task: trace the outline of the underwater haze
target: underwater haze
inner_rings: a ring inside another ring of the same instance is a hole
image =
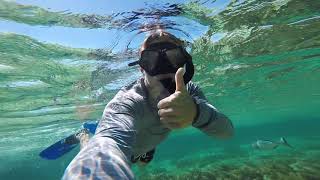
[[[99,120],[106,104],[110,101],[120,88],[140,77],[141,73],[137,67],[128,67],[127,64],[138,58],[138,48],[149,32],[161,28],[186,41],[195,66],[195,74],[193,81],[200,85],[210,102],[231,119],[235,128],[235,136],[229,140],[220,140],[208,137],[195,128],[191,128],[175,131],[158,147],[153,161],[147,167],[132,166],[137,179],[260,179],[320,179],[320,0],[195,0],[191,1],[175,0],[142,1],[72,0],[0,0],[0,179],[56,180],[61,178],[65,169],[79,150],[79,147],[57,160],[47,160],[40,158],[38,154],[44,149],[55,142],[77,131],[83,122]],[[272,150],[259,150],[252,148],[251,144],[258,140],[268,140],[277,142],[283,136],[293,148],[282,146]]]

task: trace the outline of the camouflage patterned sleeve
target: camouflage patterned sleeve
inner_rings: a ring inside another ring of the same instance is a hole
[[[220,112],[212,105],[208,102],[205,96],[201,90],[200,87],[191,82],[189,82],[187,87],[189,92],[197,106],[197,115],[192,124],[192,126],[193,126],[199,129],[203,132],[210,136],[221,137],[228,137],[232,135],[233,133],[233,127],[232,123],[224,114]]]
[[[135,112],[131,106],[126,103],[116,102],[110,102],[105,109],[102,120],[100,120],[96,133],[86,146],[79,153],[68,166],[62,179],[135,179],[130,167],[131,148],[135,140],[136,131],[135,130]]]

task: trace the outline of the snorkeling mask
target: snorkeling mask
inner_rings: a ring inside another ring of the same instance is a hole
[[[140,60],[130,63],[129,62],[129,66],[137,65],[138,64],[151,76],[155,76],[161,74],[176,73],[177,70],[185,65],[186,71],[184,75],[184,81],[186,85],[192,78],[194,73],[194,67],[192,62],[192,58],[186,50],[182,46],[178,46],[172,43],[166,42],[156,43],[152,44],[141,52]],[[174,81],[170,78],[161,80],[160,81],[166,89],[168,89],[171,94],[175,92],[175,85]]]

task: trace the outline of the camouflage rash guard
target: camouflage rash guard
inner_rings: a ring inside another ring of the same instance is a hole
[[[132,156],[138,156],[153,149],[168,136],[170,130],[160,123],[157,108],[150,105],[148,98],[147,91],[142,78],[135,82],[121,89],[107,105],[97,128],[96,133],[86,146],[84,147],[68,166],[64,174],[63,179],[135,179],[130,167],[131,163],[130,160]],[[209,104],[198,86],[190,81],[186,86],[189,93],[193,98],[197,105],[198,113],[196,118],[191,125],[196,127],[211,137],[216,134],[215,123],[215,119],[221,114],[213,106]]]

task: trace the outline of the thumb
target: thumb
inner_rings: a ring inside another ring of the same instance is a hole
[[[183,68],[179,68],[176,73],[175,76],[176,88],[176,92],[179,91],[185,91],[186,88],[185,85],[183,76],[185,72],[185,69]]]

